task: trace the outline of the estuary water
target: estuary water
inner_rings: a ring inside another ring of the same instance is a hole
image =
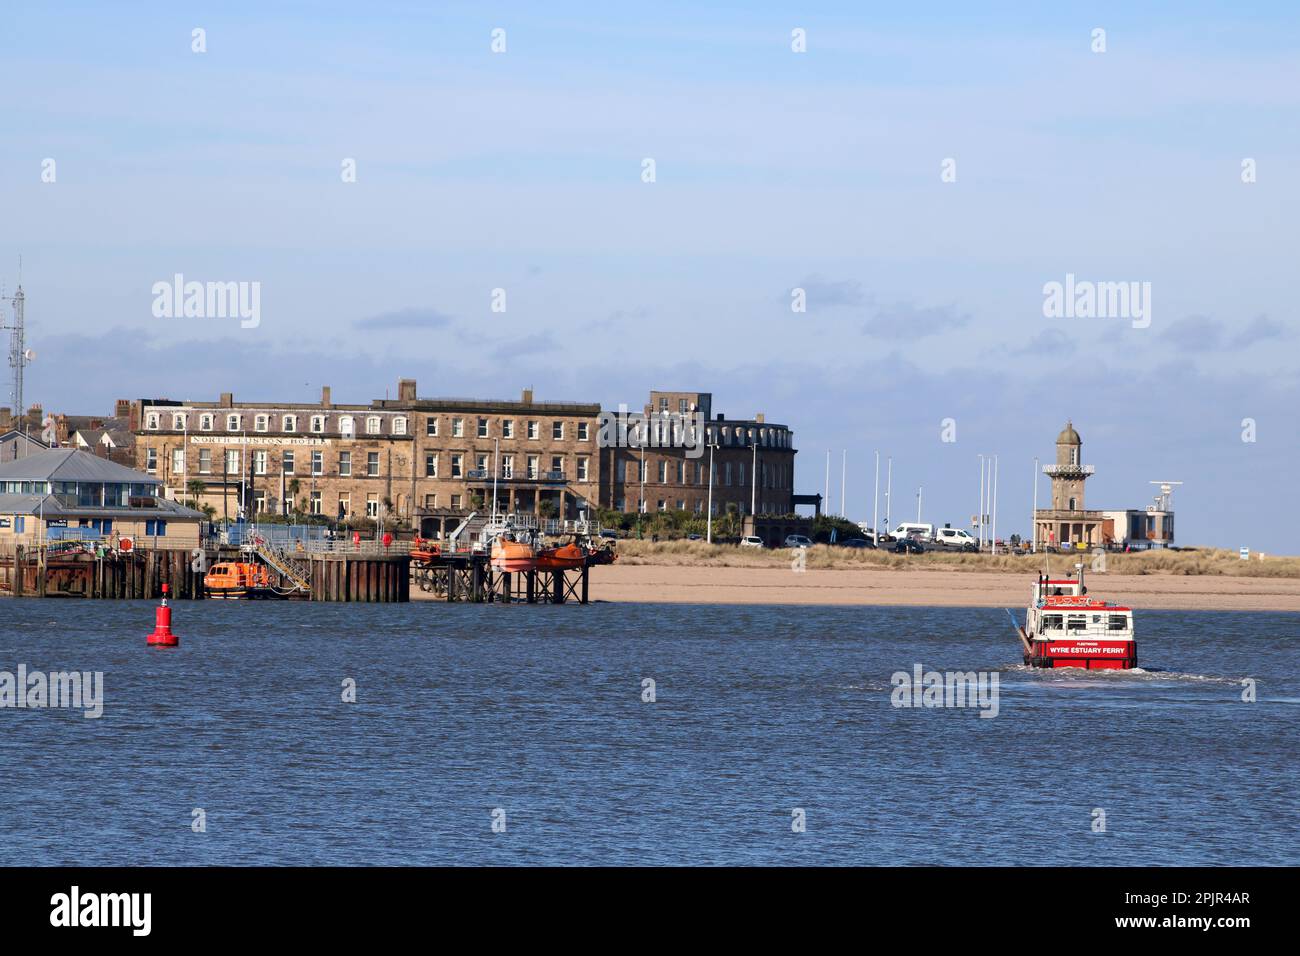
[[[152,603],[25,600],[0,602],[0,672],[103,672],[102,716],[90,720],[74,709],[0,707],[0,864],[1082,864],[1300,864],[1300,614],[1138,612],[1140,672],[1033,671],[1020,665],[1018,643],[1002,610],[617,604],[581,606],[357,605],[198,602],[175,605],[176,649],[146,648]],[[983,672],[998,679],[997,716],[981,717],[981,707],[894,707],[891,675],[923,670]],[[1241,699],[1253,679],[1255,702]]]

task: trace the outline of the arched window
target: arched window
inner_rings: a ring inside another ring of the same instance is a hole
[[[354,419],[350,416],[342,416],[339,421],[339,427],[341,436],[347,438],[353,437],[354,433]]]

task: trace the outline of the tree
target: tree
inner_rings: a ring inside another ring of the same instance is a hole
[[[191,497],[191,501],[196,503],[206,489],[206,482],[198,478],[190,478],[186,484],[186,489],[189,493]]]

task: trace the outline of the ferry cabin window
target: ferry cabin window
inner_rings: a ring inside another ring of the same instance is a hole
[[[1058,630],[1062,629],[1063,623],[1063,615],[1044,615],[1042,619],[1042,630]]]
[[[1067,622],[1067,630],[1085,630],[1087,624],[1086,615],[1069,615]]]
[[[1120,614],[1109,616],[1109,620],[1108,629],[1114,631],[1120,631],[1127,630],[1128,624],[1127,616]]]

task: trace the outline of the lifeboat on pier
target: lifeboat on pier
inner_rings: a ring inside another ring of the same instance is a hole
[[[499,571],[510,573],[530,571],[535,570],[538,565],[537,555],[532,546],[504,535],[493,539],[490,554],[491,566]]]
[[[211,599],[249,599],[268,598],[277,596],[273,589],[269,571],[264,565],[248,562],[219,562],[211,567],[205,575],[204,584],[205,596]]]
[[[1132,609],[1087,596],[1083,568],[1079,563],[1074,578],[1051,578],[1049,574],[1040,574],[1033,588],[1024,626],[1016,626],[1024,652],[1024,664],[1044,668],[1076,667],[1086,669],[1132,669],[1138,665]]]
[[[536,565],[539,570],[574,570],[583,568],[587,561],[587,551],[574,542],[562,546],[543,549],[538,552]]]

